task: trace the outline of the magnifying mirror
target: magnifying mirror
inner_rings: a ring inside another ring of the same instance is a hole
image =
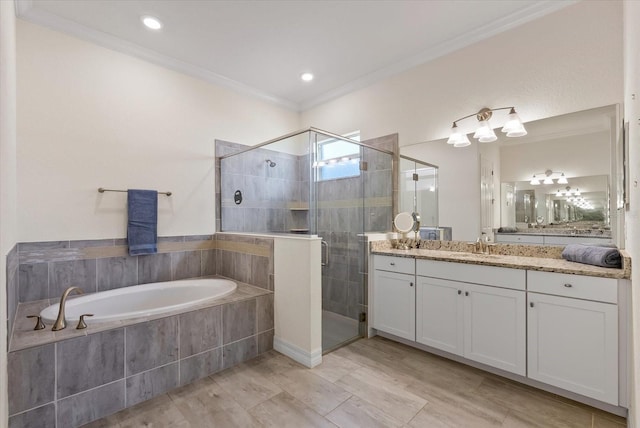
[[[394,225],[399,232],[403,233],[407,233],[412,230],[413,230],[414,226],[414,218],[410,213],[406,212],[402,212],[397,214],[393,221]]]

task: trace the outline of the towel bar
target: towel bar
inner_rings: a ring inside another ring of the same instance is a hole
[[[122,192],[126,193],[128,191],[126,190],[118,190],[112,189],[98,188],[98,192],[100,193],[109,192]],[[166,192],[158,192],[158,194],[163,194],[167,196],[171,196],[172,194],[172,192],[168,191]]]

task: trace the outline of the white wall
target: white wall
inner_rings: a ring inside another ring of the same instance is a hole
[[[446,137],[453,120],[476,111],[485,106],[496,107],[515,105],[524,122],[622,102],[622,6],[620,2],[590,1],[578,3],[395,76],[307,111],[302,116],[303,126],[311,125],[340,132],[356,128],[362,130],[362,139],[399,132],[400,147]],[[446,164],[431,157],[432,148],[427,144],[412,147],[410,155],[441,166],[441,188],[457,189],[453,194],[440,193],[440,216],[442,225],[454,226],[454,239],[476,239],[480,226],[469,227],[480,209],[464,199],[470,197],[479,198],[479,191],[470,190],[479,186],[477,157],[466,154],[476,146],[474,142],[470,148],[450,149]],[[474,126],[471,120],[463,122],[459,126]],[[445,168],[455,168],[463,177]],[[463,199],[464,206],[453,206]]]
[[[19,19],[17,36],[18,50],[18,183],[18,241],[35,241],[124,237],[126,233],[126,194],[112,193],[98,194],[97,188],[150,188],[173,191],[173,197],[160,197],[158,231],[160,236],[214,233],[214,138],[252,145],[299,128],[299,114],[87,42]]]
[[[274,349],[308,367],[314,367],[322,362],[322,314],[321,253],[320,239],[314,238],[276,237],[274,241],[274,329]]]
[[[16,84],[16,62],[15,19],[14,2],[10,1],[0,1],[0,426],[8,426],[7,361],[6,345],[7,341],[7,320],[6,265],[6,255],[14,246],[16,242]]]
[[[632,321],[631,330],[633,339],[632,348],[632,364],[630,414],[628,422],[630,427],[640,427],[640,393],[639,389],[640,373],[640,271],[637,267],[640,259],[640,207],[640,188],[638,184],[640,180],[640,28],[638,24],[640,20],[640,2],[634,1],[624,1],[624,68],[625,72],[624,93],[625,100],[624,109],[625,122],[629,122],[628,137],[629,144],[630,206],[625,218],[626,230],[626,247],[634,261],[634,267],[632,271],[632,291],[631,313]]]

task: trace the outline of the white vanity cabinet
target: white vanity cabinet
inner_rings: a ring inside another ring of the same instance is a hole
[[[619,404],[618,395],[618,326],[617,281],[612,279],[533,271],[528,271],[528,376],[533,379],[615,405]]]
[[[411,258],[394,257],[377,255],[374,258],[374,280],[373,301],[372,326],[377,329],[411,341],[415,341],[415,288],[415,260]]]
[[[416,341],[420,343],[507,371],[521,375],[526,375],[526,316],[525,271],[504,268],[423,260],[417,260]]]

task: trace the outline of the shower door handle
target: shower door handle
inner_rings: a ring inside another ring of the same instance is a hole
[[[323,240],[322,239],[321,244],[321,245],[324,249],[322,258],[321,259],[321,266],[329,266],[329,246],[327,242]]]

